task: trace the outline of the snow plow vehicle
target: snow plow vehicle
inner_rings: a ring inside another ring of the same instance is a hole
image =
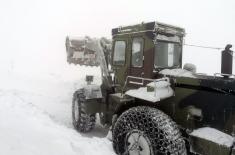
[[[93,49],[96,52],[102,75],[102,85],[96,85],[92,83],[93,76],[89,75],[86,77],[87,85],[74,93],[73,98],[72,111],[73,125],[80,132],[89,132],[94,128],[96,117],[100,117],[101,124],[110,126],[112,134],[113,147],[116,153],[120,155],[184,155],[188,154],[215,155],[235,155],[235,77],[232,73],[232,66],[227,62],[232,61],[232,54],[221,54],[226,61],[222,61],[222,67],[225,72],[217,73],[213,76],[196,73],[196,67],[191,64],[182,65],[182,59],[183,39],[185,35],[185,30],[179,27],[157,22],[150,22],[135,25],[119,27],[112,29],[112,46],[107,46],[102,39],[92,38],[84,38],[80,40],[83,52]],[[68,59],[73,58],[80,55],[73,52],[68,52]],[[78,58],[71,63],[83,65],[84,63]],[[70,44],[66,43],[67,49]]]

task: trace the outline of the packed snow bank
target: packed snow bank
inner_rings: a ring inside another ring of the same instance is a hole
[[[102,128],[98,125],[94,131],[88,134],[80,134],[73,129],[71,119],[71,111],[72,93],[84,84],[85,70],[88,71],[88,74],[92,73],[99,74],[99,68],[87,68],[76,66],[82,72],[77,72],[74,70],[65,70],[63,73],[67,76],[57,73],[33,75],[17,74],[13,72],[11,73],[1,73],[0,88],[0,147],[1,145],[0,154],[3,155],[71,155],[110,155],[114,154],[111,143],[106,137],[105,133]],[[99,83],[98,79],[94,83]]]
[[[233,137],[222,132],[213,128],[207,127],[203,128],[200,128],[196,130],[193,131],[190,135],[201,138],[206,139],[213,142],[218,144],[221,145],[225,146],[230,147],[233,145],[234,139]]]

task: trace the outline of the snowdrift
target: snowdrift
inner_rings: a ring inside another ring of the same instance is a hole
[[[52,154],[61,155],[110,155],[114,154],[111,143],[105,136],[105,134],[100,131],[95,131],[87,135],[83,135],[77,132],[72,128],[71,119],[71,96],[73,91],[83,83],[75,85],[77,81],[84,81],[81,74],[76,80],[67,79],[67,80],[58,75],[52,75],[48,78],[28,77],[24,75],[13,74],[9,75],[6,74],[6,77],[1,77],[0,100],[0,147],[1,145],[0,154],[3,155],[54,155]],[[97,72],[97,68],[93,68],[90,72]]]

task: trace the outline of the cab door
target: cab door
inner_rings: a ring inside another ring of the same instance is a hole
[[[141,37],[137,37],[139,36],[131,38],[131,52],[130,50],[131,55],[130,70],[129,75],[131,76],[140,77],[144,77],[144,39]]]
[[[131,39],[131,59],[130,57],[131,63],[130,61],[129,75],[131,76],[143,78],[152,78],[153,68],[153,48],[150,47],[150,42],[151,44],[152,40],[148,40],[149,38],[144,35],[140,35],[142,36],[133,36]],[[137,86],[138,85],[140,86],[146,84],[143,80],[132,78],[131,79],[130,77],[129,82],[133,87],[133,85]]]
[[[129,58],[130,60],[129,47],[128,38],[124,36],[120,36],[122,37],[114,38],[113,47],[112,64],[112,69],[114,70],[115,76],[115,84],[117,84],[121,86],[120,88],[124,86],[126,80],[127,72],[129,64],[128,62],[130,61]]]

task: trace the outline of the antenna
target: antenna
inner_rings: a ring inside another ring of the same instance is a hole
[[[221,50],[225,48],[216,47],[206,46],[199,45],[187,44],[183,44],[186,46],[196,47],[201,48],[205,48],[210,49]]]
[[[195,47],[200,48],[210,49],[217,50],[224,50],[224,48],[219,47],[205,46],[201,45],[187,44],[182,44],[185,46]],[[235,55],[234,57],[232,53],[230,53],[233,57],[233,59],[235,59]],[[234,46],[231,44],[230,44],[230,45]]]

